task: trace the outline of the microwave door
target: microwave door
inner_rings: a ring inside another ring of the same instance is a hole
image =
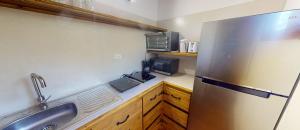
[[[157,35],[159,36],[155,36],[149,37],[147,39],[147,50],[158,51],[168,51],[169,47],[167,43],[166,37],[161,36]]]
[[[274,95],[268,91],[263,91],[245,87],[237,86],[230,84],[209,79],[201,78],[196,77],[191,101],[190,111],[188,125],[188,130],[273,130],[287,99],[287,98]]]

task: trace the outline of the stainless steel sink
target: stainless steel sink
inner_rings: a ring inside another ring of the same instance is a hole
[[[41,111],[37,113],[20,119],[15,121],[10,124],[5,128],[2,130],[55,130],[59,128],[63,125],[75,118],[77,114],[77,108],[75,104],[73,103],[68,103],[62,105],[44,110]]]

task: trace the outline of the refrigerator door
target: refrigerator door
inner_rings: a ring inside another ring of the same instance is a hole
[[[300,10],[293,10],[295,11],[290,11],[237,18],[206,23],[203,28],[199,48],[199,52],[197,62],[197,70],[196,75],[200,77],[207,77],[234,84],[244,86],[254,87],[259,89],[268,90],[279,95],[289,96],[293,86],[300,71],[300,62],[299,58],[300,52]]]
[[[257,91],[250,88],[238,89],[225,83],[225,85],[221,83],[213,83],[216,81],[207,79],[195,78],[195,84],[192,96],[189,118],[188,126],[188,130],[273,130],[282,110],[287,99],[283,97],[271,95],[267,96],[268,92],[261,91]],[[219,84],[219,86],[211,84]]]

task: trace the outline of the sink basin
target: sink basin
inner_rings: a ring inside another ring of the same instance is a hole
[[[20,119],[15,121],[10,124],[5,128],[2,130],[55,130],[75,118],[77,114],[77,108],[75,104],[73,103],[69,103],[51,108],[44,110],[41,111],[37,113]]]

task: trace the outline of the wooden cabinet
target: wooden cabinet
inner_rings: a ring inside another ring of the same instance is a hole
[[[176,87],[169,84],[159,83],[148,90],[142,94],[129,101],[115,109],[94,120],[78,129],[79,130],[144,130],[182,130],[186,129],[187,125],[188,113],[191,93],[185,91],[181,91],[181,89],[176,89]]]
[[[160,116],[152,123],[154,124],[150,124],[152,125],[145,130],[166,130],[168,129],[164,129],[162,121],[162,116]]]
[[[173,86],[167,83],[164,83],[164,96],[163,98],[164,102],[162,106],[162,112],[164,116],[162,117],[163,125],[164,129],[169,130],[169,129],[176,130],[181,130],[186,128],[187,126],[188,114],[190,101],[191,93],[186,91],[182,90],[175,86]]]
[[[79,130],[141,130],[142,128],[142,100],[140,99],[134,99],[124,104],[108,113],[107,113],[91,122],[85,125],[78,129]]]
[[[178,107],[187,112],[189,110],[190,98],[191,94],[185,93],[187,92],[180,91],[174,88],[170,85],[166,84],[164,84],[164,91],[165,95],[164,96],[164,100],[169,103],[176,106],[177,107]]]
[[[176,123],[165,116],[162,116],[161,119],[161,126],[162,126],[164,130],[185,130],[185,128],[177,124]]]
[[[169,130],[181,130],[186,128],[187,126],[188,113],[191,93],[186,92],[179,89],[175,89],[176,87],[168,84],[164,84],[163,87],[159,87],[147,93],[143,98],[143,112],[144,114],[143,119],[143,123],[144,129],[148,130],[149,129],[156,130],[160,129]],[[157,95],[162,95],[162,97],[157,98]],[[153,98],[152,102],[149,100]],[[156,105],[154,105],[158,103],[160,104]],[[162,92],[163,94],[160,93]]]
[[[113,130],[141,130],[142,128],[142,102],[141,100],[137,100],[137,101],[131,103],[121,109],[113,114],[112,117],[113,126]]]
[[[160,85],[153,90],[149,92],[143,96],[143,114],[145,114],[156,105],[161,101],[162,101],[163,95],[163,84],[158,84]]]
[[[112,130],[112,120],[109,118],[111,117],[105,116],[102,117],[97,119],[78,129],[79,130]]]
[[[187,124],[188,114],[176,108],[169,104],[164,102],[163,105],[163,114],[168,117],[175,121],[181,125],[185,127],[187,126]]]
[[[162,112],[161,108],[162,110],[162,103],[159,103],[158,105],[153,108],[150,112],[143,117],[143,121],[144,129],[148,128],[161,114]]]

